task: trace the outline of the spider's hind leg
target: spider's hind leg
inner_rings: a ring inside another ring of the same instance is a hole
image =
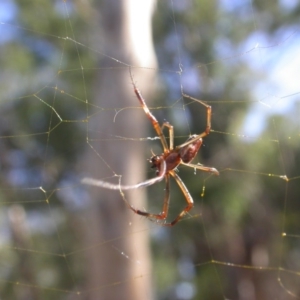
[[[135,208],[129,204],[129,208],[135,213],[146,217],[154,221],[162,221],[166,220],[168,213],[169,207],[170,193],[170,189],[169,176],[167,173],[165,176],[166,185],[165,188],[165,193],[163,206],[162,210],[159,214],[155,214],[140,210]],[[166,224],[161,224],[164,225]]]
[[[211,129],[211,122],[212,110],[211,106],[207,104],[203,101],[190,96],[185,94],[182,95],[187,98],[192,100],[201,104],[205,107],[206,107],[207,113],[207,117],[206,128],[204,132],[198,135],[199,138],[207,136],[210,133]]]
[[[172,222],[163,224],[165,226],[173,226],[179,221],[193,208],[194,204],[193,200],[190,194],[185,185],[181,179],[174,171],[170,171],[171,176],[172,175],[176,182],[179,186],[181,190],[184,195],[185,199],[187,203],[186,207],[182,210],[182,211]]]

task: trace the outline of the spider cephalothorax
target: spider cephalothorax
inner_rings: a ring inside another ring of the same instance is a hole
[[[199,103],[206,107],[207,113],[207,122],[205,131],[203,133],[191,135],[184,143],[178,146],[174,147],[174,135],[173,126],[167,122],[164,123],[160,126],[154,115],[150,111],[145,102],[140,92],[132,79],[134,91],[146,115],[152,123],[154,129],[159,137],[163,147],[163,153],[160,155],[154,155],[150,158],[151,168],[156,168],[156,177],[134,185],[128,185],[114,184],[104,181],[87,178],[83,179],[83,183],[121,191],[139,188],[149,186],[161,181],[165,178],[166,184],[164,201],[162,210],[159,214],[155,214],[139,210],[128,204],[130,209],[137,214],[142,215],[151,219],[165,221],[168,214],[170,195],[170,176],[173,177],[185,197],[187,204],[181,213],[171,222],[167,223],[160,223],[165,226],[172,226],[178,222],[182,217],[192,209],[193,205],[193,200],[189,192],[180,177],[176,174],[175,169],[180,165],[185,165],[185,166],[219,175],[219,172],[214,168],[205,166],[198,164],[190,164],[197,154],[202,144],[202,138],[206,136],[210,133],[211,125],[211,107],[202,101],[197,99]],[[168,145],[163,130],[168,127],[169,135],[169,147]]]
[[[160,171],[161,167],[161,164],[164,160],[164,156],[162,155],[153,155],[150,159],[151,167],[152,169],[156,169],[156,175],[158,175]]]

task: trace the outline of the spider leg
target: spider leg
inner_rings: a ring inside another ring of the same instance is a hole
[[[139,183],[134,185],[127,185],[115,184],[108,182],[91,178],[83,178],[81,182],[84,184],[101,187],[103,188],[122,191],[123,190],[128,190],[140,188],[149,186],[161,181],[162,181],[166,174],[166,163],[167,162],[163,161],[160,165],[160,169],[157,176],[153,178]]]
[[[166,139],[158,122],[154,115],[151,113],[141,93],[134,82],[133,79],[130,69],[129,70],[130,74],[135,93],[145,113],[151,122],[153,126],[161,141],[164,151],[168,151],[168,146],[166,140]]]
[[[214,168],[201,165],[196,164],[186,163],[181,162],[182,165],[196,169],[198,169],[204,171],[213,173],[215,175],[219,175],[219,171],[218,170]]]
[[[138,209],[136,209],[132,206],[130,204],[129,208],[134,212],[137,214],[144,216],[150,219],[163,220],[164,220],[167,218],[169,206],[170,194],[170,185],[169,174],[166,174],[165,177],[166,184],[165,189],[165,193],[163,207],[161,213],[157,214],[149,213],[145,211],[142,211]],[[161,224],[164,225],[166,224]]]
[[[169,174],[171,174],[179,186],[181,190],[184,195],[185,199],[187,203],[186,207],[183,210],[172,222],[163,224],[161,225],[168,226],[173,226],[185,215],[193,208],[194,204],[192,197],[189,192],[185,185],[179,176],[172,170],[173,171],[169,171]]]

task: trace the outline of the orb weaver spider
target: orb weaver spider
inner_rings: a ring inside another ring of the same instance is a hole
[[[174,147],[174,132],[173,127],[170,123],[164,122],[161,127],[156,118],[150,111],[142,95],[133,80],[132,74],[130,73],[135,95],[139,101],[146,115],[151,122],[161,142],[163,149],[163,153],[159,155],[154,155],[149,159],[152,168],[156,169],[156,177],[133,185],[127,185],[115,184],[90,178],[83,178],[82,183],[109,189],[122,191],[140,188],[149,186],[159,182],[165,179],[165,193],[162,210],[161,212],[157,214],[151,213],[137,209],[127,203],[130,209],[135,213],[157,221],[165,221],[160,225],[167,226],[173,226],[185,215],[193,208],[194,204],[193,200],[187,188],[182,180],[176,173],[176,168],[180,165],[182,165],[207,172],[211,172],[215,175],[220,175],[216,168],[195,164],[191,164],[191,162],[197,154],[203,142],[202,138],[208,135],[211,129],[211,107],[199,99],[197,101],[207,108],[207,121],[205,131],[199,134],[192,134],[183,144]],[[170,176],[173,177],[183,194],[187,203],[186,207],[180,212],[174,220],[168,223],[166,221],[168,214],[170,198]],[[169,132],[169,147],[168,145],[163,131],[166,127]],[[192,98],[187,95],[183,94],[184,97]]]

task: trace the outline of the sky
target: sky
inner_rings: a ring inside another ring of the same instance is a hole
[[[244,134],[253,137],[259,136],[263,130],[268,118],[272,115],[280,114],[285,115],[292,111],[296,101],[300,100],[300,87],[299,83],[300,73],[300,35],[295,31],[291,31],[286,38],[282,35],[281,41],[269,48],[265,48],[260,51],[258,56],[254,62],[250,55],[249,63],[262,71],[268,75],[262,82],[257,82],[252,93],[253,95],[253,100],[258,102],[253,104],[244,123],[243,130]],[[262,45],[264,48],[266,45]]]

